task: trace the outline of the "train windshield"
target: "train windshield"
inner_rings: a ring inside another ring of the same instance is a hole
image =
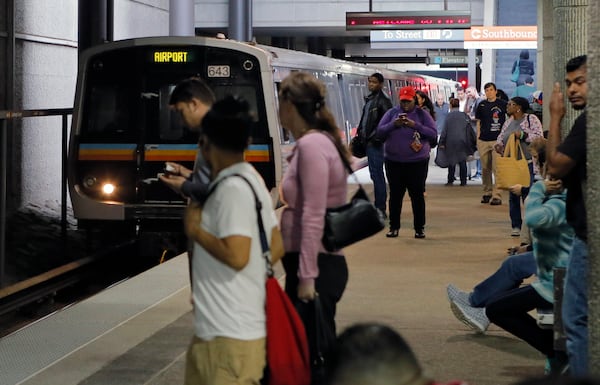
[[[116,179],[120,188],[118,194],[113,194],[113,199],[120,202],[143,203],[172,202],[180,201],[181,197],[173,193],[163,184],[158,182],[157,175],[162,172],[166,161],[176,162],[192,169],[197,153],[198,127],[185,127],[180,116],[170,105],[170,95],[175,86],[182,80],[192,77],[203,78],[219,99],[231,93],[247,100],[256,119],[252,134],[253,142],[246,154],[246,160],[252,163],[263,176],[268,187],[275,187],[275,173],[271,135],[268,128],[260,68],[257,58],[246,53],[223,48],[198,45],[187,46],[165,45],[141,45],[108,50],[92,57],[86,64],[80,91],[82,98],[75,131],[78,139],[77,159],[80,178],[90,180]],[[89,195],[99,195],[89,189]]]

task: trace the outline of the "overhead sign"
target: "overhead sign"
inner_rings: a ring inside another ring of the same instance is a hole
[[[468,65],[468,56],[434,56],[430,58],[430,64],[438,64],[443,66],[447,65],[456,66]],[[475,62],[477,65],[480,61],[480,57],[476,55]]]
[[[370,31],[370,42],[405,42],[428,41],[464,41],[464,30],[450,29],[434,29],[430,30],[386,30]]]
[[[346,12],[346,30],[373,30],[396,29],[465,29],[470,27],[471,23],[471,16],[469,11],[421,11],[417,12]]]
[[[464,49],[484,49],[488,48],[499,49],[537,48],[537,26],[475,26],[466,31],[464,35]]]

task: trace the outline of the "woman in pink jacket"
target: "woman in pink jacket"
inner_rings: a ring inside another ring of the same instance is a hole
[[[327,208],[339,206],[347,202],[347,175],[344,162],[348,162],[349,155],[341,140],[340,131],[325,103],[325,86],[312,75],[301,72],[294,72],[282,81],[279,96],[280,107],[279,112],[282,125],[292,135],[296,142],[294,150],[288,159],[289,164],[282,181],[282,199],[286,205],[282,213],[280,225],[286,254],[283,259],[286,276],[285,291],[297,308],[306,328],[312,357],[316,357],[315,316],[312,302],[318,292],[323,316],[322,335],[327,336],[321,347],[333,342],[336,334],[334,321],[337,303],[341,297],[348,279],[347,265],[342,250],[326,253],[321,241],[323,234],[325,212]],[[320,381],[317,373],[313,370],[313,385]]]

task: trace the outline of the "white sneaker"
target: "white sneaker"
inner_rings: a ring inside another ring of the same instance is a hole
[[[471,328],[475,331],[479,333],[484,333],[489,326],[490,322],[488,318],[485,313],[485,308],[479,308],[466,305],[460,303],[455,301],[451,301],[451,308],[455,316],[463,323]]]
[[[462,291],[452,284],[448,284],[447,289],[447,295],[450,302],[454,301],[457,302],[461,303],[465,305],[470,306],[470,302],[469,299],[470,293],[463,291]]]
[[[520,229],[516,227],[512,229],[511,234],[512,237],[519,237],[520,235]]]

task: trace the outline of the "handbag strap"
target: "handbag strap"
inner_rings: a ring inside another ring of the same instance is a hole
[[[328,133],[324,131],[322,131],[333,143],[338,153],[339,154],[343,164],[348,172],[352,176],[359,187],[359,189],[364,190],[363,187],[359,181],[352,168],[349,162],[340,149],[337,145],[333,137]]]
[[[270,250],[266,234],[264,227],[263,219],[261,213],[262,207],[262,203],[259,198],[254,188],[249,180],[244,176],[240,174],[236,173],[224,177],[217,182],[212,186],[207,194],[207,198],[216,188],[220,182],[232,176],[236,176],[242,179],[247,183],[251,190],[253,194],[255,201],[255,206],[257,215],[257,219],[259,230],[259,234],[261,245],[262,255],[265,259],[267,271],[267,276],[270,278],[274,276],[274,273],[270,256]]]
[[[521,159],[526,157],[521,146],[520,140],[515,133],[511,133],[507,141],[507,145],[505,147],[503,155],[505,157],[513,157],[516,159]]]

